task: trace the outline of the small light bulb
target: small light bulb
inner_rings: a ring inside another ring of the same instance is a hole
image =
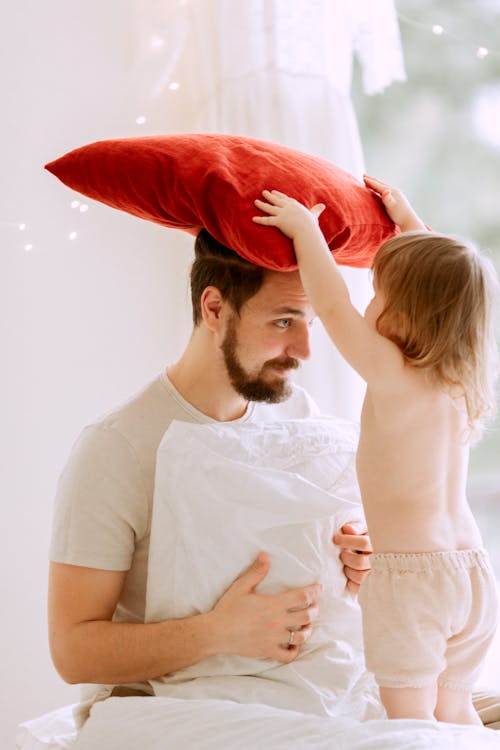
[[[443,34],[444,33],[444,29],[441,25],[437,24],[436,24],[432,26],[432,31],[435,35],[439,36]]]
[[[80,204],[80,201],[78,200],[73,200],[71,203],[71,207],[73,208],[77,208]]]
[[[18,229],[21,231],[24,231],[26,229],[27,225],[25,223],[21,223],[18,225]]]
[[[75,240],[77,237],[78,236],[76,231],[72,231],[68,236],[70,240]]]
[[[180,83],[174,81],[169,84],[169,90],[174,91],[178,90],[180,87]]]
[[[476,52],[476,57],[479,59],[484,59],[489,55],[489,51],[487,48],[483,47],[479,47]]]
[[[79,211],[83,213],[88,211],[88,206],[87,204],[83,204],[79,206]]]
[[[136,123],[139,125],[141,125],[145,123],[146,121],[146,117],[144,116],[138,116],[136,119]]]
[[[29,243],[24,246],[24,250],[27,252],[31,251],[33,249],[33,245]]]
[[[161,48],[164,44],[164,40],[161,37],[157,36],[152,36],[150,40],[150,47],[153,49],[157,49]]]

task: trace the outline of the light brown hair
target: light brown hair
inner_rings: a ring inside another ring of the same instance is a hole
[[[498,281],[492,263],[470,243],[459,238],[432,232],[415,231],[403,233],[385,242],[378,251],[372,266],[374,281],[385,295],[385,306],[377,321],[377,330],[397,344],[409,365],[420,368],[427,368],[436,381],[449,388],[452,393],[460,393],[464,396],[471,430],[478,426],[495,411],[494,383],[497,372],[498,359],[493,326],[493,303],[498,290]]]
[[[196,327],[201,321],[201,295],[208,286],[214,286],[219,290],[224,300],[228,302],[238,315],[244,303],[258,292],[263,284],[266,272],[264,268],[255,265],[247,261],[219,242],[203,228],[197,236],[195,244],[195,259],[192,265],[190,274],[193,321]]]

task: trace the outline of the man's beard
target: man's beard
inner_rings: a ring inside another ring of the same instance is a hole
[[[272,403],[279,403],[287,399],[291,394],[292,390],[288,381],[284,378],[279,378],[273,382],[269,382],[264,378],[265,372],[275,369],[297,369],[300,365],[299,360],[288,357],[270,360],[264,363],[257,375],[251,376],[244,370],[237,357],[238,340],[235,319],[231,318],[228,322],[227,329],[221,348],[227,372],[231,383],[236,392],[249,401]]]

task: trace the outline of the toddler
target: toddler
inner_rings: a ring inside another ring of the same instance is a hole
[[[373,178],[365,177],[365,184],[381,196],[389,215],[402,231],[381,246],[372,264],[374,295],[363,317],[350,302],[348,290],[317,223],[324,204],[308,208],[278,191],[263,191],[263,199],[254,203],[266,215],[254,217],[256,223],[276,227],[293,240],[304,289],[336,347],[366,383],[356,467],[373,551],[370,575],[365,578],[360,591],[367,668],[375,674],[388,718],[419,718],[461,723],[481,723],[472,705],[472,688],[496,627],[497,607],[495,579],[465,495],[469,445],[495,404],[493,389],[496,359],[492,320],[492,303],[497,285],[492,265],[473,246],[457,238],[428,231],[401,192]]]

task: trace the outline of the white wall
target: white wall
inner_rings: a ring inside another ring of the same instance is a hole
[[[152,377],[178,353],[190,330],[186,275],[193,239],[93,204],[85,215],[69,207],[73,194],[43,169],[44,163],[77,146],[97,139],[155,132],[155,121],[140,129],[134,120],[141,111],[144,93],[130,84],[137,36],[130,11],[142,3],[117,1],[17,0],[4,6],[0,35],[2,92],[0,194],[1,280],[2,513],[0,576],[2,610],[0,638],[2,677],[0,692],[0,748],[12,748],[16,723],[77,699],[77,688],[65,685],[54,671],[48,652],[46,626],[46,571],[53,497],[57,478],[72,443],[82,425],[120,401]],[[23,233],[16,227],[20,221],[29,225]],[[80,234],[75,241],[67,240],[74,229]],[[34,245],[30,253],[22,249],[28,241]]]

